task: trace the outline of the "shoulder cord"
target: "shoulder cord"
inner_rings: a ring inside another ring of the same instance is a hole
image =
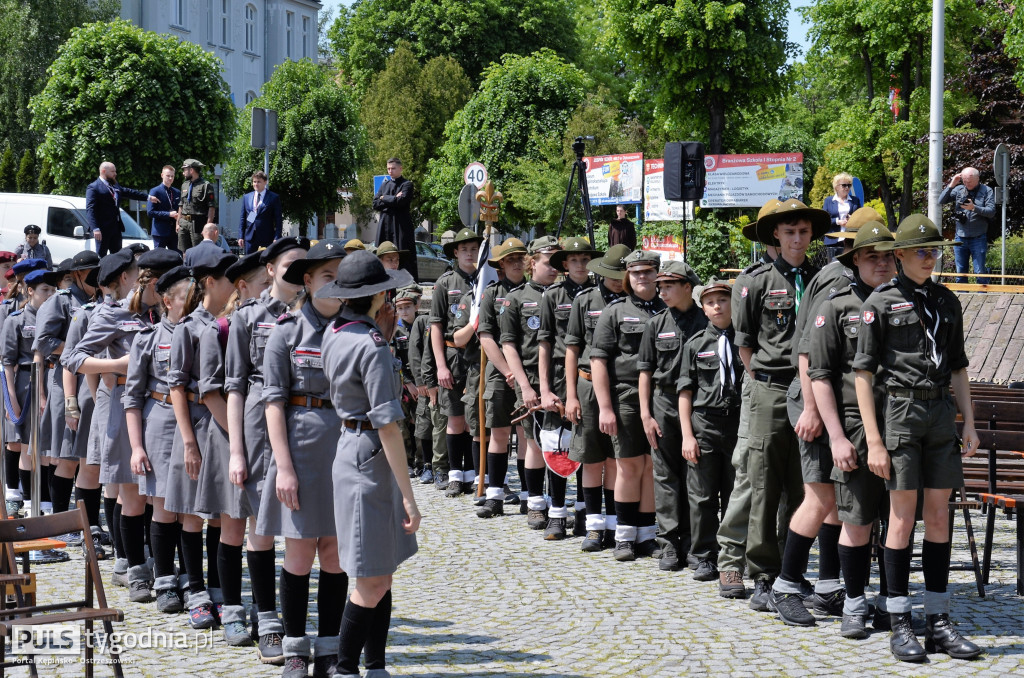
[[[13,410],[6,377],[6,371],[0,366],[0,383],[3,389],[3,397],[7,415],[12,424],[19,425],[23,422],[28,411],[27,407],[31,398],[31,393],[29,393],[25,403],[21,409],[21,414],[18,418],[14,418],[11,414]]]

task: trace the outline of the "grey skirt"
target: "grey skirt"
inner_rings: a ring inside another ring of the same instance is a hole
[[[121,397],[124,391],[124,385],[118,385],[110,392],[106,427],[100,427],[104,432],[100,448],[100,482],[104,484],[136,483],[136,478],[130,469],[131,447],[127,430],[126,419]]]
[[[340,566],[352,578],[392,575],[401,563],[416,553],[418,546],[415,534],[406,534],[402,526],[406,516],[400,491],[375,430],[355,432],[342,426],[333,467],[334,507]]]
[[[264,403],[262,397],[262,383],[257,383],[250,386],[245,402],[244,413],[244,435],[247,460],[247,477],[244,487],[247,503],[252,509],[248,515],[257,515],[261,505],[262,491],[272,455],[267,433]]]
[[[96,392],[92,419],[87,430],[88,441],[87,446],[87,464],[99,465],[101,461],[102,440],[106,429],[105,422],[109,419],[110,391],[101,380]],[[80,424],[79,431],[83,430]],[[82,387],[88,388],[87,384]],[[96,425],[92,425],[94,421]]]
[[[279,501],[276,494],[277,465],[272,456],[266,477],[257,523],[257,534],[301,539],[336,536],[334,513],[323,508],[333,505],[334,486],[332,476],[340,422],[335,410],[331,408],[310,408],[288,406],[286,418],[289,448],[298,481],[300,510],[293,512]]]
[[[166,493],[170,459],[177,427],[172,405],[168,402],[161,402],[148,397],[142,410],[144,442],[145,449],[152,469],[144,475],[135,476],[139,487],[139,494],[147,496],[164,497]]]
[[[175,433],[168,467],[164,505],[165,510],[175,513],[201,515],[195,508],[197,482],[192,480],[186,472],[184,461],[184,445],[179,428],[175,425]],[[197,443],[202,444],[206,436],[206,432],[212,417],[208,409],[200,404],[190,403],[190,413]]]
[[[63,459],[87,459],[91,427],[95,405],[92,392],[85,381],[85,377],[80,374],[77,378],[77,387],[78,401],[81,414],[77,431],[73,431],[67,427],[63,409],[60,416],[64,426],[59,456]],[[62,408],[64,400],[63,389],[60,403]]]
[[[207,514],[225,514],[232,518],[247,518],[253,514],[244,492],[230,482],[229,470],[230,458],[229,436],[211,416],[206,427],[206,432],[204,438],[197,437],[202,455],[202,463],[197,481],[194,505],[196,512]]]
[[[18,369],[15,376],[14,390],[23,415],[21,422],[17,424],[5,417],[4,422],[5,439],[7,443],[29,443],[29,435],[30,415],[27,411],[31,404],[28,399],[30,387],[30,372],[25,369]]]
[[[49,370],[47,402],[44,418],[50,435],[49,456],[59,458],[62,452],[64,433],[66,425],[64,413],[64,393],[62,381],[63,368],[58,365]]]

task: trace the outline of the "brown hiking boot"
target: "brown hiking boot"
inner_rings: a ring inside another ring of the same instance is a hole
[[[738,571],[730,570],[720,571],[719,581],[719,592],[721,597],[727,598],[742,599],[746,597],[746,589],[741,575]]]

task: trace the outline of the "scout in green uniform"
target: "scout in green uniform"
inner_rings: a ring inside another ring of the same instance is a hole
[[[729,282],[712,277],[706,286],[698,287],[694,293],[709,321],[708,325],[688,340],[684,346],[677,384],[679,417],[682,435],[682,456],[689,465],[686,480],[692,541],[691,552],[697,563],[694,580],[711,581],[719,575],[716,568],[718,519],[720,508],[728,506],[735,473],[731,460],[739,422],[740,392],[744,374],[735,342],[731,319],[731,291]]]
[[[615,502],[618,521],[616,530],[614,556],[618,561],[632,561],[638,556],[653,556],[659,554],[656,536],[653,468],[648,444],[640,414],[637,357],[646,320],[666,307],[658,297],[656,279],[660,258],[655,252],[635,251],[626,258],[627,274],[624,280],[624,289],[628,296],[610,304],[602,315],[595,330],[590,355],[594,389],[599,407],[599,429],[612,438],[617,468]]]
[[[514,374],[509,366],[499,343],[500,336],[499,315],[509,294],[523,285],[528,251],[526,245],[516,238],[509,238],[493,250],[488,265],[501,271],[501,278],[487,287],[483,292],[477,333],[478,339],[488,358],[485,380],[485,424],[489,430],[487,461],[488,479],[484,505],[477,510],[478,517],[487,518],[502,515],[505,500],[504,481],[508,465],[508,446],[512,428],[512,413],[515,408]],[[527,507],[528,497],[525,482],[526,445],[518,445],[517,462],[522,490],[518,499],[524,511]],[[519,426],[518,440],[525,440],[523,427]]]
[[[681,261],[668,261],[663,264],[657,278],[660,296],[667,308],[647,321],[641,341],[637,363],[639,374],[639,405],[644,429],[652,450],[655,504],[659,531],[658,540],[661,549],[660,570],[677,571],[691,549],[691,532],[687,486],[687,467],[681,455],[682,438],[678,408],[678,381],[682,364],[683,346],[688,339],[707,325],[707,317],[694,301],[694,287],[700,284],[700,279],[686,263]]]
[[[418,477],[423,471],[423,459],[413,434],[415,423],[418,398],[418,391],[413,377],[410,356],[411,333],[412,325],[416,318],[416,310],[419,297],[411,292],[398,292],[395,298],[395,308],[397,317],[395,334],[392,343],[396,357],[402,361],[402,374],[404,385],[402,404],[407,417],[400,423],[406,448],[410,477]],[[397,268],[392,268],[382,260],[387,270],[397,270]]]
[[[469,229],[461,229],[452,242],[444,245],[445,254],[456,260],[456,266],[437,280],[432,293],[430,320],[431,326],[431,348],[437,367],[437,379],[440,387],[439,404],[448,418],[446,431],[448,458],[450,467],[446,495],[453,496],[470,491],[475,476],[472,463],[472,436],[468,431],[464,404],[461,399],[465,392],[467,371],[462,352],[454,343],[452,324],[463,294],[473,286],[479,248],[483,239]]]
[[[423,461],[423,468],[420,478],[421,484],[429,485],[437,482],[442,490],[447,486],[447,466],[444,436],[446,419],[441,413],[437,403],[436,371],[433,367],[433,356],[429,339],[430,322],[428,314],[418,314],[413,322],[410,331],[410,345],[409,349],[410,369],[418,394],[414,435],[420,447]],[[418,308],[420,295],[412,289],[406,289],[398,294],[412,294],[415,298],[415,303]],[[428,364],[432,367],[427,369]]]
[[[567,240],[563,249],[551,256],[552,267],[567,274],[564,280],[548,288],[542,299],[539,338],[539,380],[542,408],[546,410],[544,429],[563,427],[565,409],[566,389],[565,357],[566,351],[565,339],[574,299],[594,286],[587,267],[593,257],[605,254],[593,249],[587,239],[575,237]],[[567,479],[549,470],[548,479],[552,504],[544,539],[555,540],[564,539],[567,514],[564,506]],[[578,493],[582,488],[581,476],[577,475],[578,492],[573,533],[582,536],[585,525],[584,503]]]
[[[828,228],[829,220],[826,212],[808,207],[792,198],[758,221],[756,230],[760,241],[777,241],[780,257],[771,265],[753,272],[750,285],[741,290],[739,303],[733,308],[733,320],[741,358],[752,379],[748,450],[748,469],[752,489],[747,552],[749,571],[756,582],[751,609],[767,611],[771,585],[782,566],[776,525],[781,496],[784,491],[791,506],[798,505],[803,496],[799,448],[794,430],[786,418],[786,392],[797,372],[792,366],[796,319],[804,291],[818,270],[806,258],[806,250],[813,238],[820,238]]]
[[[746,598],[746,591],[742,574],[744,570],[750,507],[751,488],[747,473],[748,437],[751,379],[744,379],[741,388],[741,402],[736,445],[732,453],[734,476],[733,488],[719,528],[717,538],[718,542],[719,594],[727,598]],[[748,290],[752,274],[760,269],[771,265],[779,254],[773,244],[760,243],[764,249],[758,261],[745,269],[736,278],[732,287],[730,306],[734,309],[740,302],[743,289]],[[767,216],[782,203],[778,199],[773,199],[766,202],[759,211],[758,220]],[[743,227],[742,232],[747,239],[757,244],[756,221]]]
[[[201,172],[205,165],[196,159],[186,159],[181,166],[185,180],[181,187],[181,199],[177,224],[178,248],[183,253],[188,249],[197,245],[203,240],[202,231],[206,223],[216,223],[216,189],[211,183],[202,179]]]
[[[480,397],[481,359],[481,348],[477,337],[473,312],[478,282],[475,277],[472,286],[466,290],[458,302],[457,309],[449,327],[455,347],[461,351],[461,359],[466,371],[465,389],[461,398],[465,412],[466,426],[471,438],[470,458],[473,483],[479,473],[480,457],[479,401]],[[465,482],[458,488],[451,488],[446,492],[446,496],[453,497],[466,493],[475,493],[475,488]],[[482,506],[485,502],[485,498],[473,498],[476,504]]]
[[[876,251],[875,246],[894,238],[880,221],[862,223],[853,243],[836,260],[850,269],[853,284],[832,294],[818,305],[806,339],[801,338],[801,346],[807,345],[807,372],[830,443],[830,458],[833,462],[834,500],[838,507],[838,516],[843,524],[838,550],[846,590],[841,635],[848,638],[866,638],[865,623],[868,607],[864,594],[866,575],[870,570],[871,547],[869,543],[871,528],[886,500],[884,482],[867,468],[867,448],[855,391],[855,376],[852,364],[861,327],[860,313],[864,301],[874,288],[888,281],[895,272],[895,261],[891,253]],[[884,400],[884,385],[879,379],[875,384],[876,403]],[[884,607],[885,581],[883,576],[882,600],[876,600],[876,609]]]
[[[935,225],[923,215],[911,215],[901,222],[893,243],[883,243],[876,248],[893,249],[902,270],[895,280],[879,287],[866,299],[861,314],[862,325],[855,360],[857,398],[867,441],[869,470],[885,479],[890,495],[890,517],[884,552],[892,633],[890,647],[897,660],[924,661],[927,652],[944,652],[955,658],[974,658],[982,649],[959,634],[949,618],[948,582],[950,553],[949,508],[950,489],[964,486],[961,455],[975,455],[979,442],[975,429],[964,344],[962,308],[956,296],[944,286],[932,282],[930,278],[940,247],[958,244],[944,240]],[[924,489],[922,563],[925,581],[926,647],[919,645],[912,628],[909,578],[911,551],[909,540],[914,525],[918,490]],[[873,388],[875,376],[885,384],[887,397],[883,408],[884,434],[879,430]],[[963,418],[962,448],[956,434],[955,419],[958,406]],[[948,394],[951,383],[956,401]]]
[[[553,236],[543,236],[532,241],[528,249],[532,259],[532,274],[529,282],[509,293],[499,312],[500,338],[503,354],[516,382],[516,406],[535,411],[542,405],[539,390],[538,361],[541,300],[546,289],[555,281],[558,272],[550,265],[550,259],[561,247]],[[547,505],[544,495],[544,480],[545,462],[529,416],[523,426],[527,451],[523,479],[528,495],[527,521],[530,529],[545,529],[547,522]]]

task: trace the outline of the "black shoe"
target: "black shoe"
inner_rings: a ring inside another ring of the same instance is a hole
[[[888,612],[875,606],[872,623],[873,629],[879,631],[891,631],[891,620]]]
[[[618,561],[623,562],[627,562],[634,561],[636,558],[634,547],[634,542],[630,541],[616,541],[613,553],[613,557]]]
[[[719,595],[724,598],[741,599],[745,599],[747,594],[741,573],[734,570],[720,571],[719,580]]]
[[[807,627],[816,625],[814,617],[806,608],[799,594],[780,593],[772,589],[770,593],[770,607],[774,608],[783,622],[788,625]]]
[[[544,532],[544,540],[563,540],[566,536],[566,518],[559,518],[553,517],[548,519],[547,525]]]
[[[605,549],[614,549],[616,545],[615,534],[616,529],[605,529],[604,532],[603,545]]]
[[[576,510],[574,515],[573,536],[583,537],[587,535],[588,532],[586,528],[586,510]]]
[[[530,529],[541,530],[545,528],[547,524],[547,510],[541,510],[529,509],[527,513],[527,524]]]
[[[460,497],[463,493],[463,482],[452,480],[448,484],[445,493],[445,497],[451,498]]]
[[[475,481],[471,482],[462,482],[462,492],[467,495],[475,493],[476,482]]]
[[[840,635],[845,638],[854,639],[863,639],[868,637],[868,633],[865,627],[865,615],[858,614],[852,615],[843,613],[840,631]]]
[[[698,562],[696,569],[692,578],[697,581],[712,581],[720,577],[714,560],[701,558]]]
[[[517,492],[513,492],[510,490],[505,490],[505,496],[504,503],[508,505],[519,505],[521,501]]]
[[[662,553],[662,549],[656,539],[651,539],[636,543],[635,548],[636,557],[647,557],[660,558]]]
[[[890,612],[890,620],[892,631],[890,642],[890,648],[893,655],[897,660],[908,662],[921,662],[927,658],[927,654],[916,638],[913,630],[911,612],[897,614]]]
[[[587,532],[585,537],[581,545],[581,550],[584,552],[598,552],[604,549],[603,536],[603,531],[599,530],[592,530]]]
[[[661,556],[659,560],[659,569],[663,571],[676,571],[680,570],[682,566],[677,553],[674,547],[669,546],[662,549]]]
[[[312,678],[333,678],[336,674],[336,670],[338,659],[337,655],[315,656],[313,664]]]
[[[434,486],[436,490],[441,491],[445,491],[448,486],[448,474],[443,472],[439,472],[434,474]]]
[[[769,602],[771,590],[771,581],[766,578],[761,578],[754,581],[753,593],[751,597],[749,605],[752,610],[764,612],[769,611]]]
[[[815,593],[811,598],[812,602],[812,611],[815,615],[822,616],[843,616],[843,609],[846,598],[846,593],[845,589],[837,589],[836,591],[826,594],[819,594]]]
[[[974,659],[982,653],[982,649],[959,633],[949,618],[948,613],[927,615],[926,620],[925,648],[928,653],[943,652],[956,659]]]
[[[503,515],[504,511],[504,505],[501,499],[492,498],[486,500],[483,506],[477,509],[476,515],[481,518],[491,518],[497,516]]]
[[[808,610],[812,610],[814,606],[815,596],[815,592],[814,587],[807,579],[802,577],[799,584],[800,588],[799,596]]]
[[[519,501],[519,511],[520,515],[528,515],[529,510],[528,506],[528,502],[524,501]]]

